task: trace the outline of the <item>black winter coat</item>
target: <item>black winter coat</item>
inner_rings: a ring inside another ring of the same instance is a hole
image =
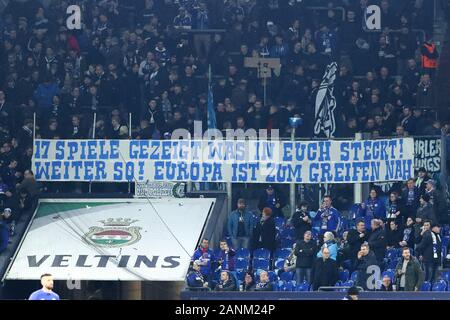
[[[276,231],[275,222],[272,216],[268,218],[268,219],[261,223],[261,222],[257,223],[253,230],[252,239],[251,244],[252,242],[252,248],[255,249],[260,248],[264,248],[273,251],[276,246]]]
[[[297,256],[296,263],[296,268],[311,268],[313,267],[314,259],[315,256],[317,251],[317,247],[314,241],[310,240],[309,242],[305,242],[304,240],[300,240],[298,241],[297,241],[294,254]]]
[[[315,262],[312,271],[311,279],[312,279],[313,290],[317,291],[319,287],[324,286],[334,286],[338,279],[338,267],[336,263],[333,259],[329,259],[325,260],[322,258],[318,258]]]
[[[385,255],[386,249],[386,242],[385,231],[380,227],[370,233],[368,240],[368,243],[371,251],[373,251],[377,259],[378,263],[382,262]]]

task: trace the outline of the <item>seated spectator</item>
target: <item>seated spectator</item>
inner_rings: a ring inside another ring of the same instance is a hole
[[[214,289],[216,291],[236,291],[236,284],[233,278],[234,277],[231,277],[228,271],[222,271],[220,274],[220,280],[217,284]]]
[[[321,221],[320,234],[324,236],[325,232],[332,232],[336,233],[338,228],[341,215],[339,211],[332,206],[332,199],[330,195],[324,196],[322,204],[320,208],[317,213],[316,218]]]
[[[409,248],[405,247],[402,250],[402,257],[399,261],[396,267],[395,273],[395,277],[396,281],[397,291],[419,291],[421,287],[424,280],[424,273],[421,268],[419,262],[416,257],[412,256]]]
[[[322,249],[326,247],[329,250],[330,258],[331,259],[335,261],[337,260],[337,255],[338,247],[334,236],[332,232],[325,232],[324,237],[324,242],[321,249],[317,254],[317,258],[321,258],[322,256]]]
[[[302,239],[306,231],[311,230],[312,226],[312,220],[309,214],[308,209],[308,203],[306,202],[301,202],[297,207],[297,208],[291,219],[291,222],[294,227],[296,231],[296,236],[297,240],[298,240]]]
[[[312,278],[312,287],[315,292],[321,287],[327,287],[334,286],[338,279],[338,267],[336,262],[332,259],[330,259],[330,250],[326,247],[322,247],[322,258],[317,258],[312,269],[311,280]]]
[[[377,258],[372,250],[370,250],[370,246],[365,242],[361,247],[357,255],[357,259],[355,263],[354,269],[358,272],[357,281],[359,286],[363,287],[366,290],[373,290],[375,287],[375,282],[369,286],[368,279],[372,273],[372,269],[374,266],[378,266]]]
[[[263,208],[267,207],[271,209],[273,213],[274,216],[277,216],[284,217],[282,210],[285,205],[285,201],[283,196],[282,196],[281,192],[275,190],[273,186],[269,185],[259,199],[258,206],[259,210],[263,211]]]
[[[295,253],[296,244],[294,243],[292,250],[288,257],[285,259],[284,263],[283,268],[278,271],[278,276],[282,276],[280,275],[285,272],[295,271],[296,267],[296,263],[297,257]]]
[[[231,248],[229,248],[229,247],[226,240],[221,240],[220,243],[220,252],[218,257],[214,257],[217,259],[220,269],[223,270],[234,271],[235,265],[235,251]]]
[[[260,276],[260,281],[256,284],[255,291],[273,291],[273,285],[270,281],[269,276],[267,271],[261,271]]]
[[[401,246],[400,243],[402,241],[403,237],[403,230],[400,229],[398,224],[396,220],[391,220],[388,225],[386,232],[386,244],[388,249],[391,248],[398,248]]]
[[[296,263],[296,280],[298,284],[304,281],[311,283],[311,272],[315,258],[315,254],[317,247],[315,243],[312,239],[312,234],[309,230],[304,233],[303,240],[298,240],[295,247]]]
[[[253,214],[246,209],[246,205],[245,200],[241,198],[237,203],[237,209],[231,212],[228,218],[227,227],[228,234],[231,238],[232,244],[235,249],[242,248],[249,248],[249,244],[255,226],[254,223]]]
[[[263,248],[272,251],[276,248],[276,230],[274,218],[273,218],[271,209],[266,207],[262,211],[262,215],[260,221],[254,228],[252,235],[252,249]]]
[[[379,291],[394,291],[391,279],[388,275],[384,275],[386,276],[383,276],[380,289],[377,290]]]
[[[188,274],[186,279],[187,285],[188,287],[195,288],[206,288],[208,287],[208,283],[203,276],[204,275],[200,272],[201,262],[197,260],[195,260],[192,265],[192,269],[191,270]]]
[[[212,262],[215,260],[213,251],[209,248],[209,240],[207,239],[203,239],[200,245],[197,250],[193,253],[192,261],[198,261],[198,262],[200,266],[200,271],[206,281],[210,281],[209,280],[211,276],[212,269]]]
[[[255,291],[256,287],[256,285],[254,281],[253,277],[251,273],[246,273],[244,278],[244,282],[242,287],[242,291]]]

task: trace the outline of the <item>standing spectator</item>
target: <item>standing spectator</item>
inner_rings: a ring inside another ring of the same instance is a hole
[[[312,236],[312,232],[308,230],[304,234],[303,240],[298,240],[296,244],[295,250],[296,260],[296,280],[298,284],[306,280],[309,283],[311,283],[311,271],[313,266],[316,249],[316,244],[311,240]]]
[[[386,218],[387,222],[389,222],[395,219],[398,223],[402,223],[403,218],[404,214],[404,209],[402,204],[401,199],[399,199],[398,193],[394,191],[390,193],[389,198],[388,204],[386,212]]]
[[[338,247],[335,240],[334,234],[331,232],[325,232],[324,237],[324,242],[321,249],[325,247],[328,248],[330,255],[330,259],[334,260],[335,262],[337,259]],[[318,250],[320,251],[317,254],[317,258],[321,258],[322,256],[322,250]]]
[[[235,269],[235,251],[229,247],[226,240],[221,240],[220,243],[220,252],[218,257],[214,257],[217,259],[219,266],[222,270],[234,271]]]
[[[424,221],[428,220],[432,223],[436,223],[438,222],[435,215],[432,204],[430,202],[430,197],[428,194],[424,194],[420,196],[419,201],[420,205],[417,211],[416,218],[415,220],[419,227],[423,226]]]
[[[296,231],[296,236],[297,240],[298,240],[302,239],[306,231],[313,229],[312,228],[312,220],[309,214],[308,209],[308,203],[304,201],[298,205],[296,210],[292,217],[291,222],[294,227]]]
[[[17,186],[17,190],[20,192],[26,192],[31,196],[29,197],[33,198],[40,192],[40,188],[39,184],[36,180],[34,174],[31,170],[25,170],[24,174],[24,178],[21,183]]]
[[[231,212],[227,224],[228,234],[231,238],[232,243],[234,249],[241,248],[248,248],[250,239],[251,239],[253,230],[255,226],[253,221],[255,221],[254,216],[251,212],[246,209],[246,205],[245,200],[241,198],[242,199],[238,199],[237,205],[237,209]]]
[[[427,109],[431,109],[435,107],[435,88],[432,82],[429,74],[423,74],[421,77],[417,90],[416,100],[416,106],[420,108]]]
[[[324,235],[326,231],[327,232],[332,232],[337,233],[340,219],[341,215],[339,211],[332,206],[332,199],[330,195],[324,196],[322,204],[316,215],[316,219],[320,219],[321,223],[320,231],[320,235]]]
[[[424,275],[419,263],[416,257],[412,256],[408,247],[404,247],[402,250],[402,257],[397,264],[395,273],[396,277],[397,291],[419,291],[420,287],[421,287],[424,280]]]
[[[366,290],[372,290],[375,288],[375,284],[369,284],[368,281],[369,277],[372,273],[371,267],[378,266],[377,259],[373,251],[370,250],[370,246],[366,243],[365,243],[360,247],[360,251],[357,253],[357,257],[354,269],[358,272],[357,279],[358,285],[362,287]]]
[[[334,286],[338,279],[338,267],[336,262],[332,259],[330,259],[330,250],[326,247],[322,247],[322,257],[317,259],[316,260],[313,267],[311,276],[312,282],[312,287],[314,291],[318,291],[319,287],[326,286],[324,287]]]
[[[354,266],[357,258],[357,255],[360,249],[362,244],[368,240],[368,234],[366,231],[366,229],[364,221],[360,220],[356,222],[356,229],[352,229],[348,231],[347,240],[348,240],[349,248],[349,258],[351,261],[351,265]]]
[[[438,63],[439,53],[435,44],[433,41],[432,37],[429,37],[426,42],[422,45],[421,50],[421,55],[422,67],[424,71],[425,72],[431,75],[433,79],[438,66]]]
[[[373,219],[371,223],[371,227],[372,231],[368,238],[368,242],[369,246],[374,253],[380,266],[382,265],[386,250],[386,239],[385,232],[383,229],[383,222],[377,219]]]
[[[256,284],[255,291],[273,291],[273,285],[270,281],[269,276],[267,271],[262,271],[260,274],[260,281]]]
[[[361,203],[361,208],[358,212],[358,215],[364,217],[365,224],[365,228],[370,231],[370,227],[372,219],[384,219],[385,217],[386,210],[384,202],[379,197],[376,189],[372,188],[369,194],[369,198],[365,202]],[[359,245],[358,248],[359,251]]]
[[[408,217],[406,223],[405,227],[403,229],[403,235],[402,239],[399,243],[401,247],[405,247],[406,246],[410,248],[414,248],[415,242],[415,223],[413,219],[414,218]]]
[[[283,268],[278,271],[278,275],[281,276],[282,273],[287,272],[295,271],[296,269],[296,265],[297,255],[295,254],[296,244],[295,242],[292,249],[292,250],[288,257],[284,260],[284,263]]]
[[[400,242],[402,241],[403,237],[403,230],[399,229],[399,225],[397,221],[395,220],[391,220],[386,231],[386,242],[387,248],[399,248],[400,246]]]
[[[425,194],[426,184],[426,183],[430,178],[427,171],[424,167],[420,167],[418,171],[418,175],[415,183],[419,190],[419,194],[421,195]]]
[[[271,209],[274,215],[274,216],[278,216],[283,217],[283,214],[282,209],[286,204],[285,205],[285,200],[281,192],[276,191],[272,185],[268,185],[264,193],[260,196],[259,200],[258,205],[259,210],[263,211],[263,208],[267,207]]]
[[[443,193],[436,188],[436,181],[429,179],[426,184],[426,191],[425,189],[426,194],[430,196],[430,203],[432,204],[434,213],[438,223],[443,224],[448,224],[448,209],[447,200],[444,196]]]
[[[214,290],[217,291],[236,291],[236,284],[235,282],[230,275],[228,271],[222,271],[220,274],[220,280],[217,284]]]
[[[272,251],[276,248],[276,230],[274,218],[273,218],[271,209],[266,207],[262,211],[262,215],[260,220],[254,228],[252,236],[252,249],[263,248]]]
[[[43,83],[38,85],[37,89],[34,93],[34,97],[40,110],[41,116],[46,117],[52,105],[53,97],[59,94],[59,89],[56,83],[52,81],[51,76],[46,76],[46,77]]]
[[[5,208],[1,214],[0,219],[0,254],[6,249],[9,241],[10,232],[9,221],[11,217],[11,211],[9,208]]]
[[[213,251],[209,248],[209,240],[204,238],[201,242],[200,246],[198,248],[194,253],[193,257],[192,258],[193,261],[197,260],[200,266],[200,271],[206,281],[210,281],[209,280],[211,276],[212,268],[211,270],[212,265],[212,261],[214,261],[214,255]]]
[[[406,188],[402,191],[402,198],[405,204],[405,217],[411,217],[414,219],[416,215],[417,210],[419,206],[419,189],[415,186],[414,179],[408,179]]]
[[[425,280],[430,282],[434,282],[436,278],[436,272],[441,263],[442,245],[440,233],[440,226],[434,223],[431,227],[431,230],[425,231],[422,237],[421,241],[416,248],[417,255],[419,255],[419,259],[423,262],[425,271]]]

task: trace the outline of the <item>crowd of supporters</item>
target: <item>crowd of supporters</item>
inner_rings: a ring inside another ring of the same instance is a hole
[[[284,204],[272,186],[268,186],[257,205],[263,207],[260,215],[248,210],[244,199],[238,200],[236,209],[229,214],[222,241],[218,250],[210,250],[208,240],[204,239],[192,258],[193,270],[187,275],[187,284],[190,289],[207,288],[219,291],[300,291],[317,290],[322,287],[351,286],[357,285],[366,290],[399,291],[427,291],[431,290],[446,291],[450,275],[446,269],[450,267],[450,232],[448,217],[448,197],[437,187],[437,183],[428,176],[425,169],[421,168],[417,177],[402,184],[400,192],[392,190],[386,198],[378,188],[372,188],[368,198],[364,202],[355,204],[345,215],[333,207],[331,196],[324,196],[322,204],[317,212],[310,211],[308,202],[300,202],[293,216],[286,217],[282,211]]]

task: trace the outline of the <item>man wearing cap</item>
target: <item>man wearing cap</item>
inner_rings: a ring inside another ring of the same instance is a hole
[[[248,248],[250,239],[252,235],[253,229],[255,225],[254,220],[255,222],[254,216],[251,212],[247,210],[245,200],[241,198],[238,201],[237,205],[237,209],[231,212],[227,222],[227,226],[228,234],[231,238],[234,249],[241,248]]]
[[[267,207],[271,209],[273,214],[273,216],[278,216],[283,217],[283,214],[282,209],[285,205],[284,197],[282,197],[281,193],[277,191],[275,191],[274,187],[272,185],[268,185],[268,186],[264,192],[259,199],[258,206],[259,210],[263,211],[263,208]]]
[[[431,226],[431,230],[428,230],[424,233],[421,241],[416,248],[417,255],[421,258],[419,258],[423,263],[425,271],[425,280],[430,282],[434,282],[436,277],[436,272],[441,263],[442,244],[441,240],[440,231],[440,226],[434,222]]]
[[[426,182],[426,186],[425,193],[430,196],[430,202],[433,206],[434,213],[437,220],[440,224],[448,224],[447,202],[445,198],[442,193],[436,187],[436,182],[431,179]]]

